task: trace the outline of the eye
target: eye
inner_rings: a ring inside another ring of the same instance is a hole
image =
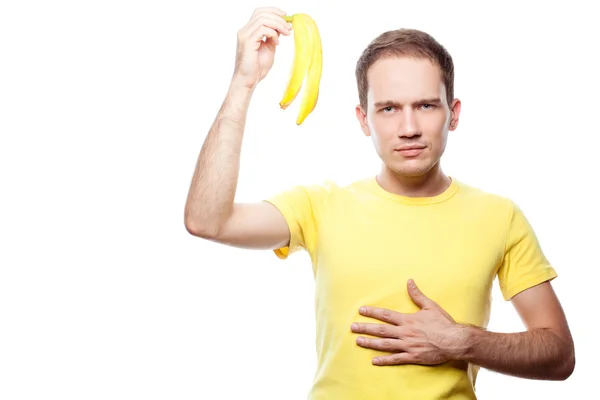
[[[385,112],[389,112],[393,111],[393,107],[391,106],[389,106],[382,109]]]
[[[429,110],[435,108],[435,105],[429,104],[422,104],[420,107],[426,110]]]

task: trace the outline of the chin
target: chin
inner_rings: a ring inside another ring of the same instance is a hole
[[[420,177],[429,173],[433,167],[432,163],[414,160],[411,160],[408,162],[398,163],[392,164],[388,164],[388,166],[392,171],[401,176],[410,177]]]
[[[397,174],[396,175],[405,177],[410,178],[417,178],[422,177],[427,174],[427,171],[421,170],[411,170],[401,169],[399,170],[395,170],[393,171]]]

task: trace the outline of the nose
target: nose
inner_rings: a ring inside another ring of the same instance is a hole
[[[411,138],[420,135],[420,130],[418,126],[418,122],[414,111],[409,109],[410,110],[404,110],[400,124],[399,131],[399,138]]]

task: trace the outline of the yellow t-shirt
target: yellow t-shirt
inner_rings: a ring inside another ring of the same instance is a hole
[[[448,363],[436,366],[411,365],[383,366],[372,365],[372,358],[386,353],[360,347],[350,327],[353,322],[384,322],[360,316],[359,306],[368,305],[387,308],[406,313],[419,311],[407,293],[407,280],[413,277],[423,293],[442,306],[457,322],[486,327],[489,320],[492,284],[497,276],[505,300],[525,289],[558,276],[545,257],[530,225],[522,212],[512,200],[477,189],[454,179],[449,188],[437,196],[417,198],[406,197],[386,192],[373,177],[342,186],[332,183],[292,187],[267,200],[281,211],[288,223],[291,234],[290,246],[274,251],[283,260],[296,250],[303,249],[310,254],[315,280],[316,339],[318,363],[313,386],[309,395],[310,400],[399,399],[419,400],[434,399],[475,399],[475,382],[479,367],[463,363]]]

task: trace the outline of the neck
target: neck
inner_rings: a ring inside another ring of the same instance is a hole
[[[392,170],[384,164],[380,172],[377,176],[377,180],[380,186],[387,191],[396,194],[409,197],[430,197],[438,195],[445,191],[451,185],[451,178],[444,174],[438,162],[428,173],[418,176],[404,176],[399,174]]]

